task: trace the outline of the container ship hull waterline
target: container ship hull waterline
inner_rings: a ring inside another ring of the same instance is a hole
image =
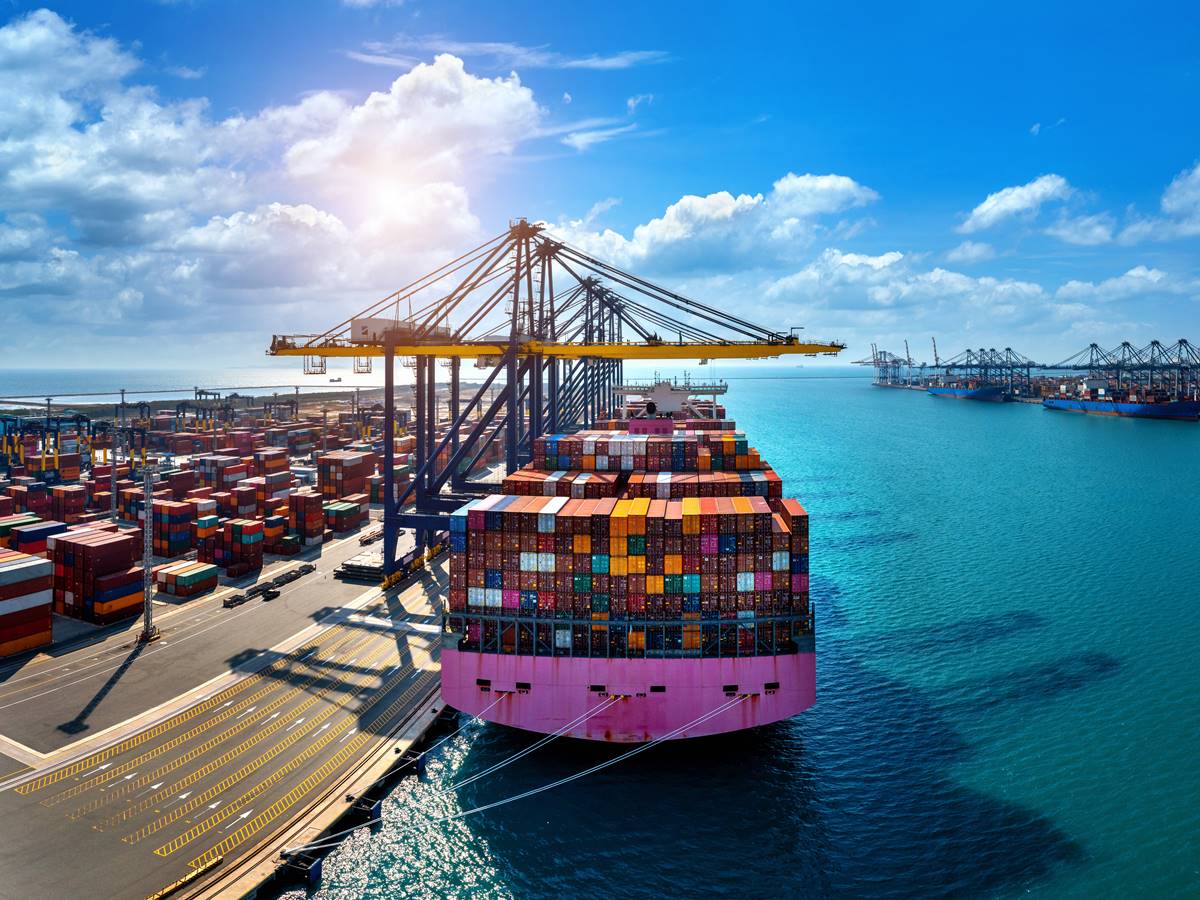
[[[1200,417],[1200,401],[1190,400],[1171,400],[1156,402],[1144,402],[1109,400],[1094,400],[1064,396],[1043,398],[1043,406],[1048,409],[1098,415],[1139,418],[1168,419],[1187,421],[1197,421]]]
[[[963,388],[930,386],[927,390],[929,394],[935,397],[957,399],[966,399],[987,402],[1005,402],[1011,399],[1003,386],[984,385],[983,386]]]
[[[624,743],[696,737],[751,728],[795,716],[815,702],[815,648],[808,573],[808,515],[798,501],[782,497],[782,482],[727,420],[648,417],[603,422],[604,429],[538,438],[530,465],[505,479],[503,493],[472,501],[452,516],[449,600],[441,658],[443,699],[457,709],[485,720],[539,733]]]

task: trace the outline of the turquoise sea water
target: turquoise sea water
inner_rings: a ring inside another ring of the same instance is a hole
[[[361,830],[327,859],[321,897],[677,895],[1179,897],[1200,894],[1200,667],[1196,663],[1200,638],[1200,425],[1111,419],[1044,411],[1040,407],[941,400],[845,378],[739,379],[730,379],[728,410],[811,513],[813,590],[818,626],[818,704],[798,718],[753,732],[661,746],[561,789],[458,821],[430,825],[427,820],[519,793],[616,755],[613,748],[560,740],[453,796],[438,787],[493,764],[533,741],[528,735],[474,722],[433,755],[427,783],[404,780],[385,803],[386,821],[378,831]]]

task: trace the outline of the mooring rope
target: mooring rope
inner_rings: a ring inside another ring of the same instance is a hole
[[[436,790],[437,795],[445,794],[478,780],[526,756],[559,737],[569,730],[610,707],[623,698],[612,696],[599,706],[587,711],[566,724],[556,731],[543,737],[532,745],[488,768],[456,784]],[[333,840],[365,826],[375,824],[383,820],[381,815],[347,829],[327,835],[316,842],[282,850],[280,855],[287,856],[325,846],[325,842],[332,841],[331,847],[340,841]],[[415,762],[414,758],[391,770],[364,789],[363,794],[376,784]],[[446,742],[465,727],[467,723],[466,723],[419,755],[424,756]],[[473,718],[480,717],[495,706],[509,694],[504,693]]]
[[[630,758],[732,709],[751,695],[740,695],[695,719],[649,742],[641,744],[613,758],[566,777],[512,796],[450,815],[416,823],[402,830],[401,834],[426,826],[456,820],[502,806],[553,789],[582,778]],[[362,827],[382,821],[381,816],[344,831],[325,837],[319,841],[283,851],[283,855],[335,848],[341,841],[333,839]],[[553,739],[557,734],[538,741],[539,746]],[[476,778],[472,776],[454,787],[461,786]],[[503,762],[504,766],[520,757],[513,757]],[[569,722],[560,732],[572,726]],[[606,707],[602,704],[593,713]],[[495,771],[495,766],[486,771]]]

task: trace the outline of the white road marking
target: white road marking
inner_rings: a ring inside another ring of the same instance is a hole
[[[85,773],[84,777],[107,769],[111,767],[112,763],[105,763],[92,770],[89,772]]]
[[[242,718],[254,711],[258,706],[254,705],[245,710],[244,712],[235,717],[235,720]]]
[[[181,802],[191,795],[192,792],[188,791],[181,794],[172,801],[172,803],[176,803]]]
[[[305,717],[301,717],[284,731],[289,731],[301,724],[305,719]]]
[[[147,794],[157,790],[162,787],[165,782],[159,782],[150,786],[146,791],[142,792],[139,796],[143,796]]]

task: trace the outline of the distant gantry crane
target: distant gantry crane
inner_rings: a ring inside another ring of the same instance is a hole
[[[268,355],[303,357],[306,368],[323,368],[326,358],[350,357],[360,361],[382,356],[384,364],[384,579],[392,575],[399,527],[415,528],[419,548],[430,544],[431,533],[445,529],[448,514],[480,487],[467,480],[494,441],[503,439],[505,470],[511,473],[532,456],[533,441],[543,434],[585,427],[614,414],[627,360],[747,359],[796,355],[836,354],[845,347],[839,342],[803,342],[793,332],[760,326],[724,309],[709,306],[620,269],[548,234],[543,226],[520,219],[498,235],[317,335],[274,335]],[[410,486],[397,498],[394,486],[395,358],[411,358],[414,371],[414,468]],[[450,426],[439,440],[434,366],[439,359],[449,360]],[[488,375],[469,397],[463,397],[461,363],[466,358]],[[411,496],[414,509],[399,512]]]
[[[941,359],[933,340],[934,364],[915,363],[907,353],[902,357],[872,345],[872,357],[854,362],[874,367],[876,385],[914,387],[974,385],[1002,387],[1009,396],[1032,396],[1038,387],[1049,385],[1056,377],[1081,374],[1086,381],[1149,398],[1200,397],[1200,350],[1184,338],[1170,345],[1155,340],[1140,348],[1127,341],[1108,351],[1095,342],[1066,359],[1053,363],[1039,363],[1012,349],[968,349],[949,359]]]

